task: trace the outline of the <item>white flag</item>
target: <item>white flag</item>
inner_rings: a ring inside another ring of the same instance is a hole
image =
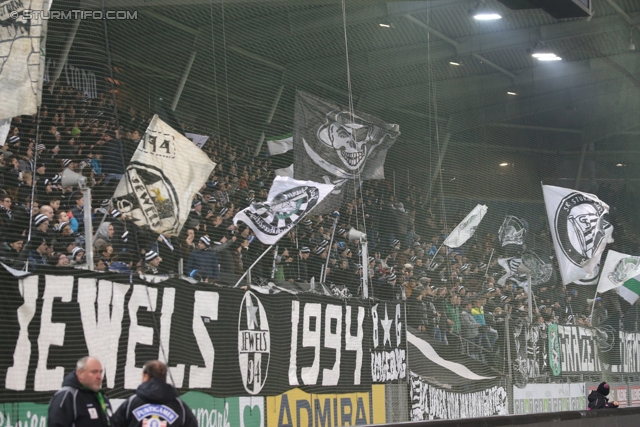
[[[291,178],[278,176],[274,180],[266,202],[262,203],[253,203],[245,209],[237,213],[233,220],[235,225],[240,220],[251,228],[262,243],[267,244],[274,244],[289,231],[330,193],[336,186],[329,184],[320,184],[315,182],[295,180]]]
[[[0,119],[0,146],[3,146],[5,143],[11,127],[12,118],[8,118],[6,119]]]
[[[195,144],[198,148],[202,148],[207,141],[208,141],[210,137],[206,135],[202,135],[191,133],[185,133],[185,136]]]
[[[112,202],[114,207],[133,220],[136,225],[147,228],[156,233],[168,236],[177,236],[189,214],[193,198],[207,180],[215,165],[206,155],[188,139],[169,126],[155,115],[138,146],[114,194]]]
[[[283,154],[288,151],[293,149],[293,136],[290,134],[288,135],[267,139],[267,143],[270,155],[274,155]]]
[[[526,274],[518,274],[518,268],[522,263],[522,258],[511,257],[509,258],[498,258],[498,264],[505,270],[505,274],[496,282],[500,285],[505,286],[508,279],[514,282],[518,285],[528,290],[527,278]]]
[[[443,243],[445,245],[451,248],[456,248],[462,246],[468,239],[472,237],[487,211],[487,206],[478,204],[458,225],[447,237]]]
[[[597,275],[597,266],[607,243],[613,242],[612,235],[613,227],[605,221],[604,217],[609,211],[609,206],[594,195],[566,188],[544,185],[543,191],[547,214],[563,283],[565,285],[588,277]]]
[[[31,115],[36,113],[42,89],[41,50],[41,39],[46,35],[41,16],[28,13],[25,17],[25,12],[43,11],[43,0],[23,0],[21,1],[0,1],[0,118],[9,118],[21,115]]]
[[[598,285],[597,292],[602,293],[612,289],[618,288],[622,286],[633,288],[631,284],[635,285],[640,275],[640,256],[634,256],[609,250],[607,256]]]

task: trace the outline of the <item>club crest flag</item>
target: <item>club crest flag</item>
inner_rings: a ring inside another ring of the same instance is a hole
[[[274,244],[312,210],[322,202],[335,187],[330,184],[320,184],[315,182],[295,180],[289,177],[277,176],[274,180],[266,202],[254,202],[248,207],[236,214],[233,220],[236,225],[240,220],[248,225],[254,232],[259,240],[265,244]]]
[[[193,198],[207,180],[216,165],[193,142],[172,128],[155,115],[140,142],[113,196],[112,205],[139,226],[166,236],[177,236],[188,216]]]
[[[472,237],[487,211],[487,206],[478,204],[458,225],[447,237],[443,243],[446,246],[453,248],[457,248],[463,245],[468,239]]]
[[[640,256],[629,255],[609,250],[607,256],[599,281],[597,291],[601,293],[617,288],[620,295],[631,304],[635,303],[640,295]]]
[[[508,280],[513,282],[519,286],[526,288],[528,287],[526,274],[520,274],[517,272],[518,268],[522,263],[522,258],[511,257],[509,258],[498,258],[498,264],[505,270],[505,274],[496,282],[501,286],[505,286]]]
[[[597,275],[597,266],[607,243],[612,243],[613,228],[604,218],[609,211],[609,206],[594,195],[566,188],[543,185],[543,192],[549,223],[563,284],[567,284]]]
[[[523,246],[528,228],[527,222],[512,215],[507,215],[498,233],[498,237],[502,247],[511,244]]]
[[[21,115],[31,115],[36,113],[42,90],[41,42],[46,32],[43,19],[30,14],[30,10],[39,11],[44,10],[44,0],[23,0],[21,1],[0,1],[0,94],[0,118],[9,118]]]
[[[384,179],[384,165],[388,149],[392,146],[400,134],[398,125],[390,124],[368,114],[354,111],[352,114],[348,108],[298,90],[296,95],[293,138],[294,150],[294,175],[296,179],[335,184],[335,188],[325,202],[315,213],[321,214],[330,212],[341,207],[345,196],[354,197],[354,183],[366,180]]]

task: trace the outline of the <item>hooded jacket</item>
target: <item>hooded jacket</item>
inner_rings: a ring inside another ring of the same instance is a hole
[[[146,419],[157,418],[160,422],[165,421],[167,426],[176,427],[198,427],[197,421],[190,408],[183,402],[179,398],[175,388],[163,381],[156,379],[151,379],[139,385],[134,395],[121,404],[113,417],[113,427],[136,427],[144,425],[154,425],[143,421]]]
[[[98,396],[100,392],[95,392],[83,386],[79,381],[74,370],[65,377],[61,388],[53,397],[50,402],[48,413],[48,427],[107,427],[111,426],[110,418],[112,414],[111,406],[107,397],[102,394],[105,405],[104,410]]]
[[[598,389],[591,392],[588,397],[588,410],[595,409],[610,408],[614,408],[618,407],[613,404],[614,403],[610,403],[607,397],[610,391],[610,386],[605,382],[603,382],[598,385]]]

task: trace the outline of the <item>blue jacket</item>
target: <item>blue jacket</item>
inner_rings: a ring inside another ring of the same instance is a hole
[[[199,275],[210,278],[220,279],[219,264],[215,252],[208,250],[198,250],[192,251],[186,264],[185,274],[190,274],[193,270],[197,270]]]

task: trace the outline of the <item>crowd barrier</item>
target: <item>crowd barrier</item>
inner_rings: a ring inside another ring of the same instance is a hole
[[[423,420],[481,418],[486,416],[584,410],[588,393],[606,374],[612,386],[612,397],[621,401],[621,407],[640,405],[638,354],[639,334],[554,325],[544,326],[512,321],[510,364],[485,364],[470,357],[453,344],[445,345],[408,326],[403,301],[344,300],[310,292],[295,293],[221,287],[169,278],[155,284],[132,276],[57,268],[19,276],[2,267],[0,274],[3,291],[0,311],[3,321],[3,344],[0,349],[0,427],[46,427],[47,402],[61,384],[64,375],[73,370],[77,359],[87,354],[98,355],[105,368],[104,388],[116,405],[130,394],[140,382],[142,363],[156,358],[168,362],[170,379],[193,410],[202,427],[334,427]]]

